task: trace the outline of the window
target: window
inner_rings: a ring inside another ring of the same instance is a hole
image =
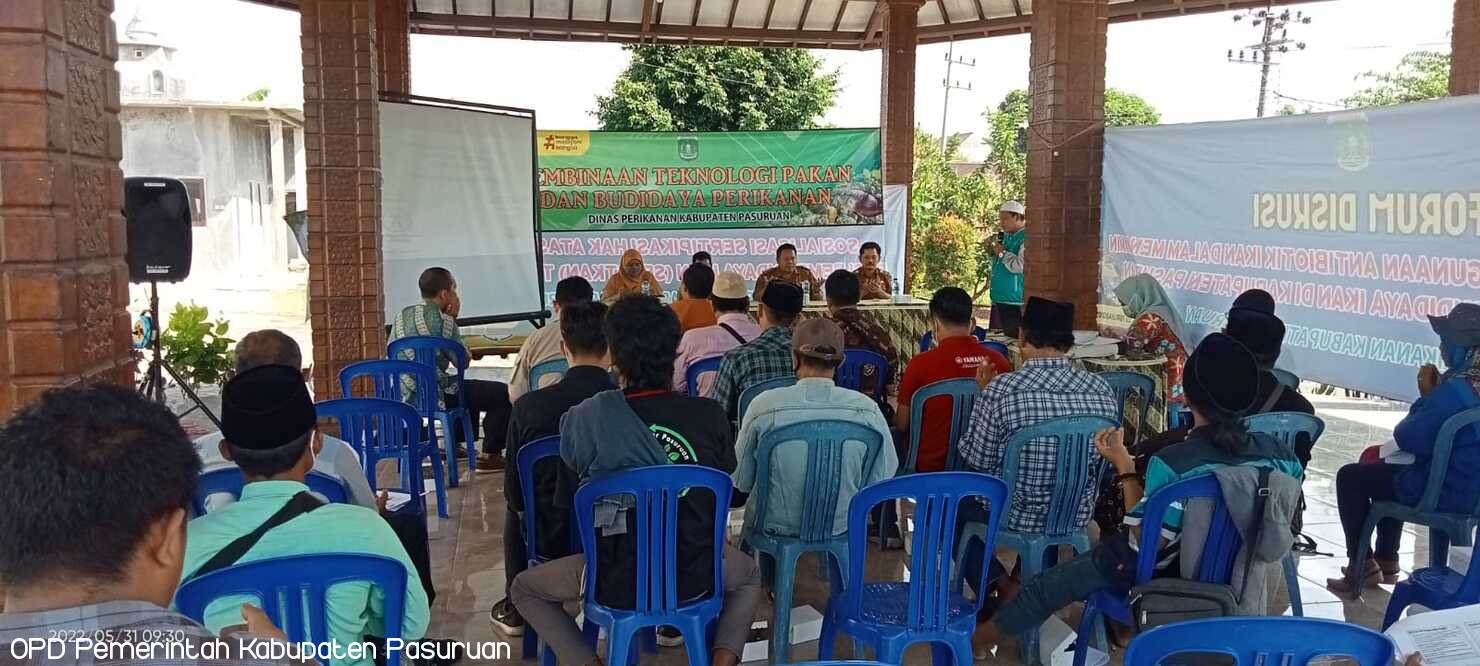
[[[133,59],[143,59],[144,55],[144,50],[135,48],[133,51]]]
[[[154,70],[152,74],[151,87],[151,92],[158,94],[163,94],[165,90],[165,83],[163,73],[159,70]]]

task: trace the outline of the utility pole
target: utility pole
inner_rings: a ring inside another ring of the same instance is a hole
[[[1306,48],[1306,42],[1292,42],[1288,35],[1288,25],[1293,24],[1311,24],[1311,18],[1298,11],[1292,14],[1288,9],[1276,14],[1270,5],[1264,9],[1233,15],[1233,21],[1238,22],[1250,17],[1252,27],[1262,27],[1262,38],[1260,42],[1239,50],[1236,57],[1233,49],[1228,49],[1228,61],[1239,64],[1254,64],[1262,67],[1258,97],[1257,117],[1265,117],[1270,69],[1278,64],[1274,59],[1276,55],[1288,53],[1292,44],[1300,51]],[[1247,49],[1249,57],[1244,57]]]
[[[940,148],[944,158],[949,162],[949,155],[946,155],[947,135],[946,131],[948,114],[949,96],[952,89],[971,91],[971,83],[967,82],[966,86],[961,86],[959,82],[953,82],[950,77],[953,65],[960,65],[966,67],[975,67],[975,59],[954,58],[954,40],[948,44],[948,51],[945,57],[947,64],[945,77],[942,81],[944,89],[944,95],[942,115],[942,127],[940,141]]]

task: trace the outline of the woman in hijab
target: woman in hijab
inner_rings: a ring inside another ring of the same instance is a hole
[[[1374,501],[1395,501],[1408,505],[1418,504],[1426,487],[1437,436],[1445,421],[1462,411],[1480,406],[1480,304],[1460,303],[1445,317],[1430,317],[1431,325],[1440,338],[1440,353],[1447,370],[1441,374],[1432,363],[1420,367],[1417,379],[1420,398],[1411,405],[1408,415],[1393,429],[1394,441],[1400,449],[1414,455],[1412,464],[1396,465],[1384,462],[1347,464],[1339,470],[1336,481],[1339,512],[1349,552],[1355,557],[1360,532]],[[1480,437],[1473,426],[1456,433],[1438,501],[1439,512],[1470,513],[1480,498]],[[1402,523],[1385,519],[1377,524],[1373,560],[1343,568],[1343,577],[1328,579],[1327,587],[1339,593],[1359,594],[1361,587],[1396,581]]]
[[[1168,402],[1183,402],[1182,378],[1187,356],[1185,341],[1186,328],[1178,311],[1160,284],[1150,274],[1136,274],[1123,281],[1114,291],[1125,312],[1133,321],[1126,337],[1128,348],[1135,352],[1166,355],[1168,368]]]
[[[618,271],[607,282],[602,293],[602,300],[612,300],[628,293],[639,293],[655,296],[661,295],[664,291],[654,275],[646,269],[641,254],[635,249],[628,249],[622,256]]]

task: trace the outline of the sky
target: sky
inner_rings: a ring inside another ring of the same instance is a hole
[[[595,97],[607,93],[630,59],[619,45],[412,35],[411,44],[413,94],[535,109],[539,126],[551,129],[595,129]],[[1227,62],[1227,53],[1257,42],[1262,34],[1247,21],[1234,22],[1234,11],[1110,25],[1108,37],[1107,85],[1140,95],[1161,113],[1164,124],[1254,118],[1258,98],[1259,66]],[[271,87],[270,99],[287,104],[302,104],[297,13],[235,0],[116,0],[114,19],[122,29],[137,13],[179,51],[177,57],[192,98],[236,100],[261,87]],[[1306,50],[1285,55],[1271,75],[1271,95],[1266,107],[1271,115],[1288,102],[1301,109],[1331,110],[1339,100],[1364,85],[1355,78],[1365,71],[1390,69],[1411,50],[1449,51],[1453,0],[1334,0],[1292,7],[1312,17],[1311,23],[1290,27],[1290,38],[1308,43]],[[951,90],[945,118],[947,133],[972,132],[964,147],[969,158],[980,159],[987,153],[981,142],[989,128],[984,115],[1011,90],[1028,86],[1028,34],[923,46],[917,50],[916,124],[933,135],[941,132],[947,50],[976,66],[953,66],[951,80],[971,90]],[[878,126],[881,63],[879,50],[813,52],[839,76],[840,92],[822,123],[842,127]]]

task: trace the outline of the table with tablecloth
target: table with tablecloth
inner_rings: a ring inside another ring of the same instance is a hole
[[[905,365],[919,351],[919,339],[929,328],[928,304],[922,301],[894,302],[887,300],[863,301],[858,307],[864,319],[878,324],[887,334],[896,351],[895,357],[890,359],[891,367],[891,384],[897,383]],[[814,302],[805,305],[799,319],[804,320],[826,316],[829,310],[824,304]]]
[[[1087,358],[1073,358],[1074,365],[1094,373],[1121,371],[1137,372],[1152,377],[1156,386],[1147,417],[1147,434],[1156,434],[1167,430],[1168,417],[1167,396],[1168,368],[1165,356],[1159,354],[1154,356],[1133,358],[1122,356]],[[1017,341],[996,331],[990,331],[987,338],[1008,345],[1010,359],[1015,368],[1021,366],[1022,362]],[[1133,397],[1129,399],[1123,422],[1133,427],[1139,423],[1140,411],[1143,407],[1141,399]]]

